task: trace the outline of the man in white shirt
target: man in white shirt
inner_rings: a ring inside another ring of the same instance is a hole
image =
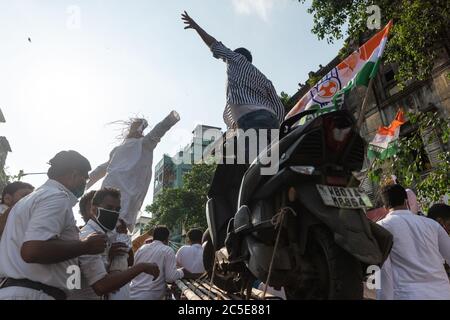
[[[187,239],[188,245],[182,246],[178,251],[176,255],[176,259],[178,267],[182,267],[194,273],[204,273],[205,269],[203,263],[203,248],[201,243],[203,234],[201,230],[197,229],[193,229],[188,231],[187,235]]]
[[[92,190],[87,193],[86,193],[80,198],[79,203],[79,213],[81,216],[85,224],[91,219],[91,210],[92,200],[95,194],[96,190]]]
[[[0,286],[0,300],[64,300],[72,287],[77,285],[77,267],[98,295],[106,294],[118,289],[140,273],[145,272],[158,275],[159,271],[155,265],[143,264],[127,271],[113,276],[107,274],[99,254],[105,250],[107,238],[105,234],[93,234],[81,242],[79,236],[79,230],[76,224],[72,209],[84,191],[90,168],[89,162],[85,157],[74,151],[62,151],[50,160],[50,167],[48,173],[49,180],[42,186],[16,204],[11,211],[0,244],[0,277],[5,277]]]
[[[110,269],[110,263],[112,258],[119,254],[124,254],[129,255],[131,251],[129,264],[121,271],[128,269],[133,263],[131,248],[121,242],[117,242],[117,230],[119,225],[126,230],[126,226],[118,218],[120,210],[120,191],[110,188],[105,188],[97,191],[91,196],[90,203],[85,203],[84,206],[89,208],[90,211],[84,215],[88,219],[86,225],[80,230],[80,239],[83,240],[96,233],[102,234],[106,234],[108,238],[108,244],[106,250],[99,255],[108,273],[116,272]],[[72,290],[69,300],[99,300],[103,297],[98,296],[93,289],[88,285],[86,277],[82,277],[82,285],[80,290]],[[128,299],[129,293],[127,294],[128,285],[124,285],[116,294],[123,291],[122,300]],[[101,210],[108,210],[104,217]],[[112,299],[110,294],[107,299]],[[114,211],[116,215],[114,218]],[[80,208],[82,207],[80,203]]]
[[[32,192],[33,192],[34,188],[31,184],[19,181],[15,181],[5,186],[2,193],[2,197],[0,207],[0,240],[4,229],[9,213],[11,209],[18,201],[26,196]]]
[[[6,185],[2,191],[2,195],[0,209],[0,215],[4,213],[6,209],[10,208],[21,199],[32,192],[34,188],[31,184],[20,181],[16,181]]]
[[[435,221],[412,213],[408,208],[408,198],[405,189],[397,184],[382,187],[382,200],[384,205],[389,211],[388,215],[377,223],[392,233],[394,240],[391,252],[381,270],[381,280],[380,287],[377,291],[377,299],[382,300],[446,299],[450,299],[450,284],[443,263],[445,261],[450,261],[450,238],[443,228]]]
[[[195,277],[198,275],[191,273],[185,269],[177,269],[176,264],[176,257],[173,249],[168,246],[169,236],[170,233],[167,227],[163,226],[159,226],[154,229],[152,243],[143,245],[135,254],[135,263],[146,262],[151,262],[157,264],[161,272],[159,278],[154,280],[152,276],[141,274],[131,281],[130,294],[132,300],[163,300],[166,292],[166,284],[174,282],[182,278]]]

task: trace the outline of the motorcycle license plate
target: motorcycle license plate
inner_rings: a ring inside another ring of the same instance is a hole
[[[348,188],[331,186],[323,185],[316,185],[318,191],[325,205],[333,207],[349,209],[369,208],[373,206],[368,196],[357,188]]]

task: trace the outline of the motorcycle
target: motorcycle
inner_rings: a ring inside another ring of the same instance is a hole
[[[311,118],[315,111],[310,110],[287,119],[280,127],[280,138],[268,148],[279,148],[279,171],[271,176],[261,174],[262,162],[254,161],[250,166],[219,164],[208,195],[206,207],[208,229],[204,237],[204,265],[215,285],[228,292],[247,292],[247,298],[251,298],[252,287],[256,279],[277,289],[284,288],[288,299],[363,299],[363,282],[367,266],[373,265],[381,266],[392,248],[392,234],[366,218],[365,211],[370,205],[370,200],[358,187],[359,183],[351,173],[362,169],[366,150],[366,143],[360,135],[354,117],[347,111],[335,111]]]

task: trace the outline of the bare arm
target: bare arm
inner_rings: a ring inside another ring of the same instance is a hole
[[[130,249],[128,253],[128,266],[130,267],[134,265],[134,253],[132,249]]]
[[[90,189],[96,182],[103,178],[106,174],[108,165],[109,165],[109,161],[100,165],[94,170],[89,174],[89,181],[88,181],[86,186],[86,190]]]
[[[194,29],[199,35],[208,47],[209,47],[217,41],[215,38],[210,35],[204,30],[190,17],[186,11],[182,14],[182,19],[186,25],[184,29]]]
[[[27,263],[52,264],[57,263],[78,257],[82,255],[99,254],[105,250],[107,238],[106,235],[97,234],[93,234],[85,240],[81,241],[76,240],[72,241],[66,241],[57,239],[44,241],[30,241],[24,242],[21,248],[21,258]]]
[[[152,263],[139,263],[132,267],[131,267],[124,271],[111,273],[106,276],[92,285],[93,289],[98,296],[102,295],[116,291],[128,283],[133,279],[140,274],[144,272],[151,275],[156,279],[159,275],[159,269],[157,265]]]

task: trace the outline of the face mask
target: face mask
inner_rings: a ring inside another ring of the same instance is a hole
[[[101,207],[97,208],[97,219],[96,217],[97,222],[102,228],[106,230],[111,231],[115,229],[119,218],[119,212],[105,209]]]
[[[78,199],[82,197],[85,191],[86,183],[84,183],[77,188],[78,189],[72,190],[71,191],[74,195]]]

